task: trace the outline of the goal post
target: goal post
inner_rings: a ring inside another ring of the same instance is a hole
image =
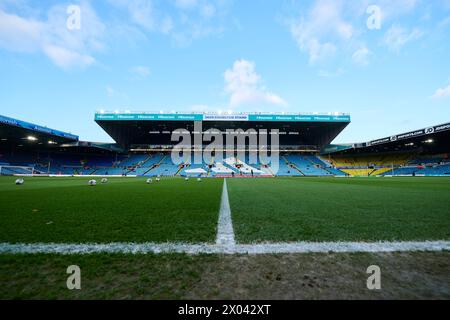
[[[34,167],[24,166],[16,166],[4,165],[0,165],[0,175],[7,176],[29,176],[34,174],[35,172]]]

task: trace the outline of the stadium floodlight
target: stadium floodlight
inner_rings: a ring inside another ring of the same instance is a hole
[[[36,137],[32,136],[28,136],[25,138],[29,141],[34,141],[38,140]]]
[[[51,140],[49,140],[48,143],[49,144],[53,145],[56,144],[57,144],[57,143]]]
[[[429,139],[424,142],[426,143],[432,143],[435,141],[433,139]]]

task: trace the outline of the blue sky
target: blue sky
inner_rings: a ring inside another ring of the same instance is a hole
[[[342,112],[351,113],[352,122],[335,142],[359,142],[450,121],[450,0],[363,0],[359,1],[329,0],[310,1],[250,0],[144,0],[48,1],[0,0],[0,114],[17,118],[78,134],[82,140],[105,141],[111,140],[93,121],[95,110],[170,111],[229,111]],[[72,4],[79,7],[79,17]]]

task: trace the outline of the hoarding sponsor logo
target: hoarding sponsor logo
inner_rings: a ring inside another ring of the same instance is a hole
[[[449,123],[435,127],[435,131],[438,132],[448,130],[450,130],[450,123]]]
[[[17,120],[10,118],[2,116],[0,116],[0,122],[6,124],[31,130],[52,135],[64,137],[76,140],[78,139],[78,136],[67,133],[61,131],[55,130],[45,127],[22,121]]]
[[[208,121],[247,121],[249,120],[248,115],[209,115],[205,114],[204,116],[203,114],[203,120]]]
[[[95,114],[95,120],[155,120],[170,121],[168,120],[177,121],[253,121],[260,121],[289,122],[287,121],[296,122],[350,122],[350,116],[324,116],[316,115],[318,116],[308,115],[270,115],[236,114],[227,114],[223,115],[215,114],[115,114],[109,113],[111,114]]]
[[[420,130],[412,132],[411,132],[400,135],[398,135],[398,139],[404,139],[413,137],[423,135],[425,133],[424,130]]]

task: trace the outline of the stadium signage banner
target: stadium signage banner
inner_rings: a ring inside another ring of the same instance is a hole
[[[373,146],[385,143],[394,142],[398,140],[404,140],[410,138],[427,135],[431,134],[448,130],[450,130],[450,123],[440,125],[410,132],[389,137],[379,139],[371,141],[367,143],[367,146]]]
[[[234,115],[232,114],[221,115],[209,114],[204,114],[203,117],[203,121],[249,121],[249,115],[241,114]]]
[[[14,126],[19,127],[30,130],[51,135],[67,138],[67,139],[78,140],[79,138],[78,136],[68,133],[67,133],[57,130],[52,129],[38,125],[15,119],[0,115],[0,123],[4,123],[5,124]]]
[[[202,121],[203,119],[202,115],[198,114],[95,114],[95,120],[103,120],[124,121]]]
[[[350,116],[340,116],[318,115],[249,115],[249,121],[259,121],[282,122],[350,122]]]
[[[95,120],[116,121],[243,121],[266,122],[350,122],[350,116],[346,115],[341,115],[337,116],[331,115],[296,115],[250,114],[144,114],[131,114],[112,113],[104,114],[99,113],[95,115]]]
[[[354,146],[350,144],[347,145],[329,145],[325,147],[321,150],[321,154],[322,153],[326,154],[331,153],[345,150],[350,149]]]

